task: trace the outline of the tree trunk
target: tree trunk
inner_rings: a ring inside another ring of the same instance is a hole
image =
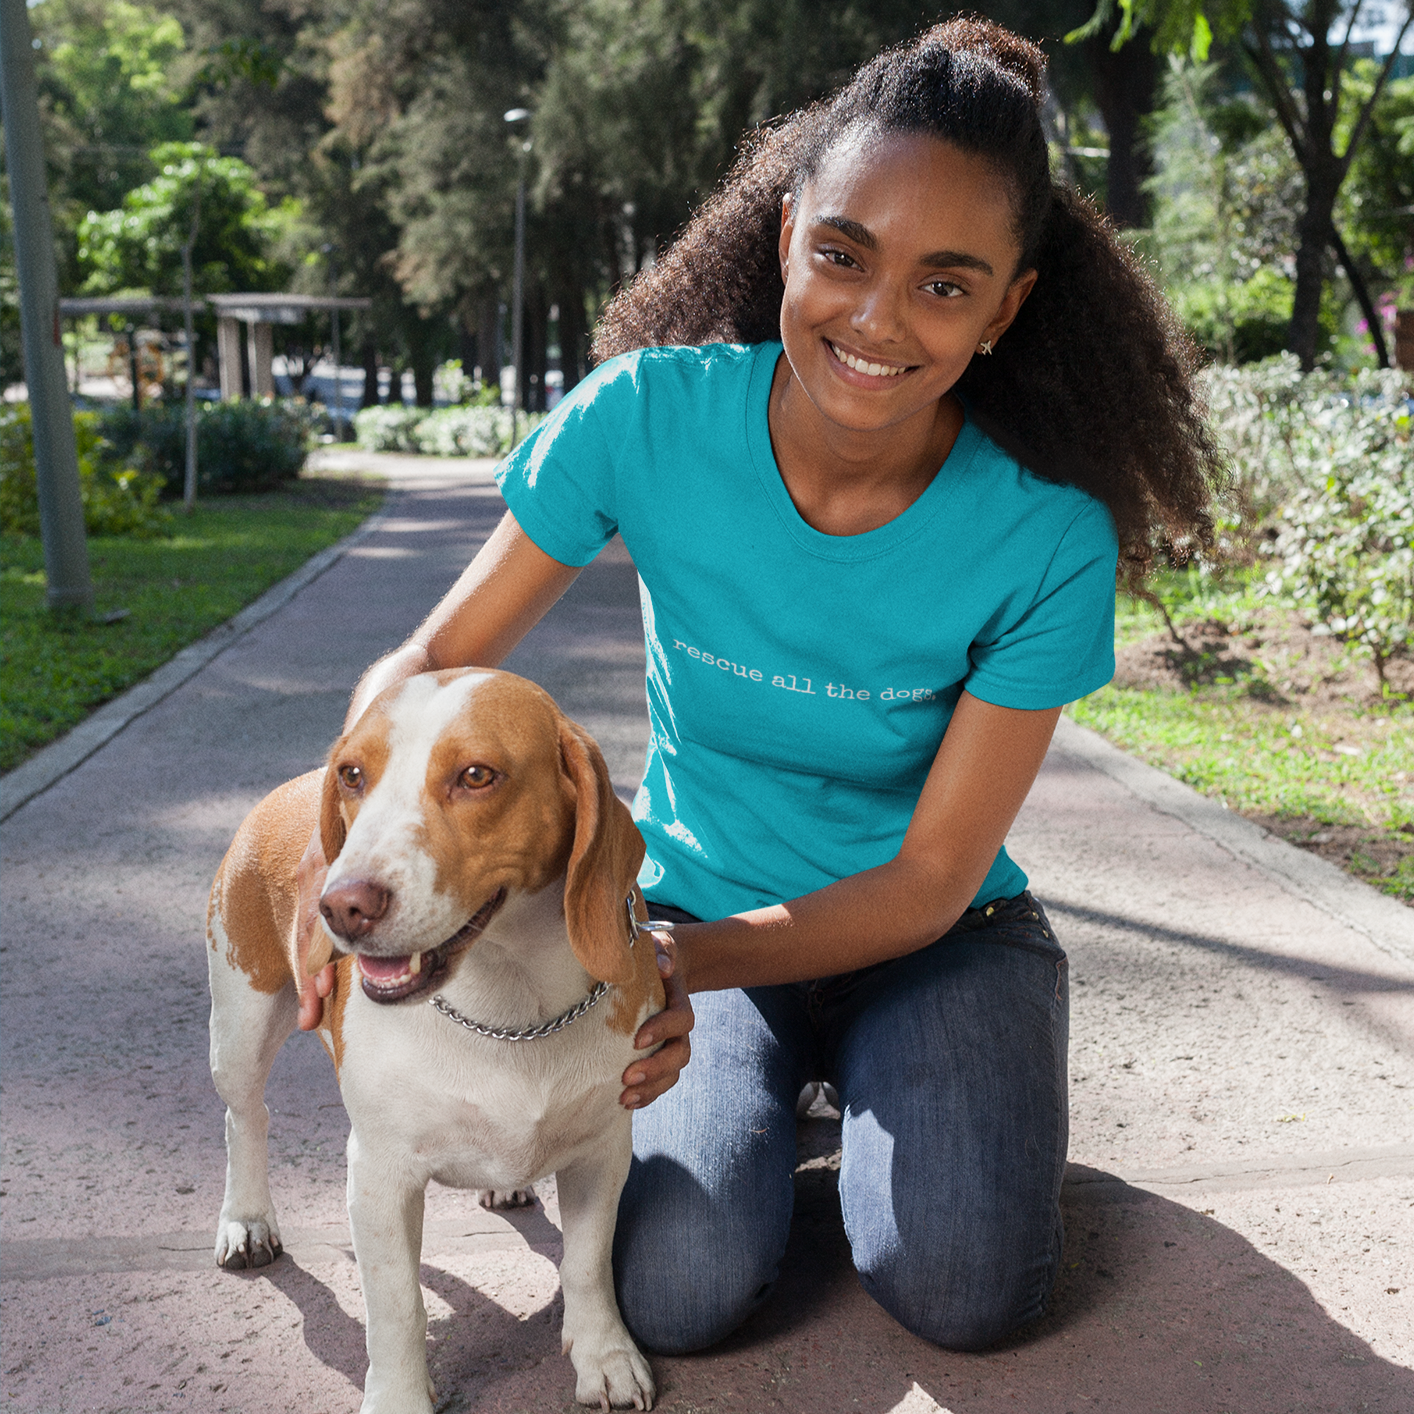
[[[1302,370],[1308,372],[1315,366],[1319,340],[1321,297],[1328,274],[1327,262],[1334,206],[1340,183],[1340,173],[1333,159],[1307,172],[1307,200],[1297,228],[1296,287],[1287,342],[1288,349],[1298,357]]]
[[[1156,85],[1156,59],[1151,47],[1151,33],[1141,32],[1115,52],[1110,47],[1112,32],[1099,35],[1088,42],[1094,78],[1095,97],[1109,136],[1109,157],[1107,162],[1106,211],[1116,226],[1134,228],[1148,225],[1148,205],[1141,183],[1153,173],[1151,159],[1141,131],[1142,120],[1153,111]]]
[[[1337,260],[1345,272],[1357,302],[1364,316],[1369,334],[1374,347],[1379,368],[1387,369],[1391,366],[1379,311],[1374,304],[1362,272],[1352,257],[1337,229],[1333,227],[1330,234],[1331,244]]]
[[[585,294],[576,272],[563,267],[556,285],[556,300],[559,311],[558,325],[561,369],[563,376],[563,391],[567,394],[587,373],[587,328],[585,314]]]
[[[547,351],[548,339],[549,307],[543,282],[536,279],[526,289],[526,304],[524,334],[525,343],[524,354],[526,374],[526,387],[523,405],[527,411],[543,412],[546,407],[545,377],[548,365]]]
[[[500,351],[500,341],[498,337],[499,305],[495,294],[488,294],[477,301],[477,354],[484,387],[498,388],[501,370]]]
[[[370,337],[363,341],[361,352],[361,360],[364,376],[364,385],[360,407],[365,408],[377,405],[379,401],[379,372],[376,342]]]

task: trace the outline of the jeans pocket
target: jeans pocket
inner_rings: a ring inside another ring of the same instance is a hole
[[[1043,907],[1028,890],[1012,898],[1000,900],[966,912],[947,936],[964,935],[971,941],[986,941],[1025,949],[1046,957],[1063,967],[1067,960]]]

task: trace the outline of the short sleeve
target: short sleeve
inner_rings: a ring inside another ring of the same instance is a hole
[[[500,492],[521,528],[542,551],[566,565],[581,566],[590,563],[617,531],[615,460],[606,430],[630,412],[636,381],[631,355],[605,363],[577,386],[496,471]]]
[[[970,694],[995,705],[1036,710],[1059,706],[1084,696],[1110,681],[1115,669],[1113,645],[1117,541],[1111,517],[1103,505],[1088,496],[1058,542],[1028,603],[1005,605],[969,649],[971,669],[963,685]]]

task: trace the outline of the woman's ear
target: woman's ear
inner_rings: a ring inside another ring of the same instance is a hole
[[[788,193],[782,198],[781,213],[781,228],[778,247],[781,275],[783,283],[788,279],[789,249],[794,227],[794,203],[792,195]]]

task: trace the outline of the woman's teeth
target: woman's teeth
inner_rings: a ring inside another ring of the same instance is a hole
[[[831,343],[830,346],[837,359],[852,369],[874,377],[882,376],[887,377],[896,376],[906,370],[906,366],[895,366],[877,363],[871,363],[857,358]]]

